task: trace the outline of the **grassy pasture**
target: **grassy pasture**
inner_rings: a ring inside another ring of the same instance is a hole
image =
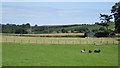
[[[3,51],[3,66],[117,66],[118,64],[118,45],[87,45],[71,44],[40,44],[26,44],[10,43],[3,43],[3,47],[2,45]],[[84,49],[89,50],[93,50],[97,48],[98,48],[102,50],[101,53],[97,54],[98,53],[90,53],[86,52],[84,53],[80,53],[80,50]]]

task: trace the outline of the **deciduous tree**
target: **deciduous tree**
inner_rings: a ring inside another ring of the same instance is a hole
[[[111,13],[113,13],[114,17],[115,25],[115,29],[117,30],[114,30],[118,33],[120,33],[120,0],[117,4],[116,2],[114,6],[112,6]]]

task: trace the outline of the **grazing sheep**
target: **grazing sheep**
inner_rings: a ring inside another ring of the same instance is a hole
[[[96,49],[95,48],[94,53],[100,53],[102,51],[100,49]]]
[[[92,53],[92,50],[87,51],[90,53]]]
[[[85,49],[81,50],[81,53],[84,53],[85,51]]]

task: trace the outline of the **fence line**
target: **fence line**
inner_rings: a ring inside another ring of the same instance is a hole
[[[104,39],[100,40],[92,39],[89,41],[90,40],[81,39],[75,40],[77,39],[70,40],[72,39],[46,39],[48,38],[44,39],[46,38],[42,39],[23,39],[25,38],[21,39],[12,39],[6,38],[2,40],[2,42],[13,43],[28,43],[41,44],[91,44],[95,45],[106,44],[119,44],[119,41],[115,40],[102,40]]]

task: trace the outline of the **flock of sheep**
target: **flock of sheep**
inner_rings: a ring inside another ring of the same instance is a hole
[[[92,53],[92,52],[96,53],[100,53],[102,51],[100,49],[96,49],[94,50],[88,50],[88,53]],[[80,53],[83,53],[87,51],[84,49],[80,51],[82,52]]]

